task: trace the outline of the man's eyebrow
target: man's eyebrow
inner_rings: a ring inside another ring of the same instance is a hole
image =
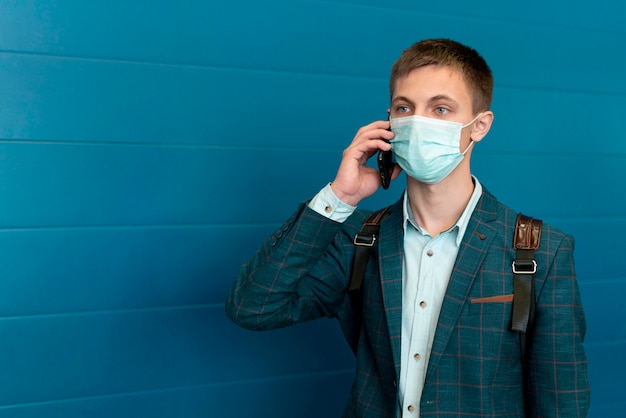
[[[445,95],[437,95],[432,97],[428,100],[428,104],[432,105],[433,103],[438,102],[444,101],[457,106],[460,104],[456,100],[449,96]],[[392,103],[405,102],[411,105],[416,104],[412,100],[405,96],[397,96],[392,99]]]
[[[392,103],[399,102],[404,102],[408,103],[412,105],[414,104],[413,101],[408,98],[404,96],[397,96],[392,99]]]
[[[431,104],[435,102],[441,101],[445,101],[455,105],[458,106],[458,102],[449,96],[445,95],[438,95],[431,97],[428,102]]]

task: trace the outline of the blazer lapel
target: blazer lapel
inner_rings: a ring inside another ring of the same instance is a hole
[[[402,206],[402,198],[388,210],[389,215],[381,222],[379,245],[379,263],[382,294],[386,319],[396,372],[396,378],[399,378],[400,372],[402,301],[402,260],[404,243],[402,221],[403,217]]]
[[[476,277],[486,255],[491,243],[497,232],[489,223],[497,217],[495,197],[484,191],[472,215],[460,246],[459,251],[448,286],[440,314],[430,357],[426,379],[431,378],[448,343],[470,289]]]

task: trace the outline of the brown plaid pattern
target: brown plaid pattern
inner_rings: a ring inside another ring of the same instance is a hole
[[[421,402],[421,417],[586,417],[590,397],[584,348],[585,320],[574,269],[572,237],[544,224],[540,249],[535,253],[539,268],[536,275],[537,309],[532,344],[529,350],[530,374],[528,388],[523,388],[518,335],[510,330],[511,307],[510,296],[513,292],[511,263],[515,256],[512,244],[516,213],[500,203],[485,190],[471,218],[461,245],[439,318]],[[283,327],[322,317],[337,318],[346,336],[359,332],[356,374],[343,417],[395,417],[400,359],[401,303],[403,242],[401,201],[397,201],[381,224],[379,240],[367,267],[363,288],[363,327],[360,331],[352,328],[352,313],[347,288],[354,247],[351,241],[368,213],[358,210],[343,225],[327,220],[304,205],[275,233],[241,269],[226,303],[227,315],[241,326],[257,330]],[[532,410],[524,414],[523,390],[529,390]]]

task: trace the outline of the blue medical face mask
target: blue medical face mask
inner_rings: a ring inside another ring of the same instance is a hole
[[[423,183],[430,184],[435,184],[440,182],[448,176],[461,162],[467,152],[473,144],[473,140],[462,154],[459,149],[462,129],[472,124],[481,114],[479,114],[471,121],[464,125],[460,123],[447,121],[419,116],[410,116],[391,119],[391,129],[396,136],[390,142],[393,155],[396,161],[409,176]]]

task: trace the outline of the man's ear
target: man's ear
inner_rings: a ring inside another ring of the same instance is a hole
[[[479,142],[489,131],[492,125],[494,118],[494,113],[490,111],[486,111],[481,114],[479,118],[475,121],[470,134],[470,139],[474,142]]]

